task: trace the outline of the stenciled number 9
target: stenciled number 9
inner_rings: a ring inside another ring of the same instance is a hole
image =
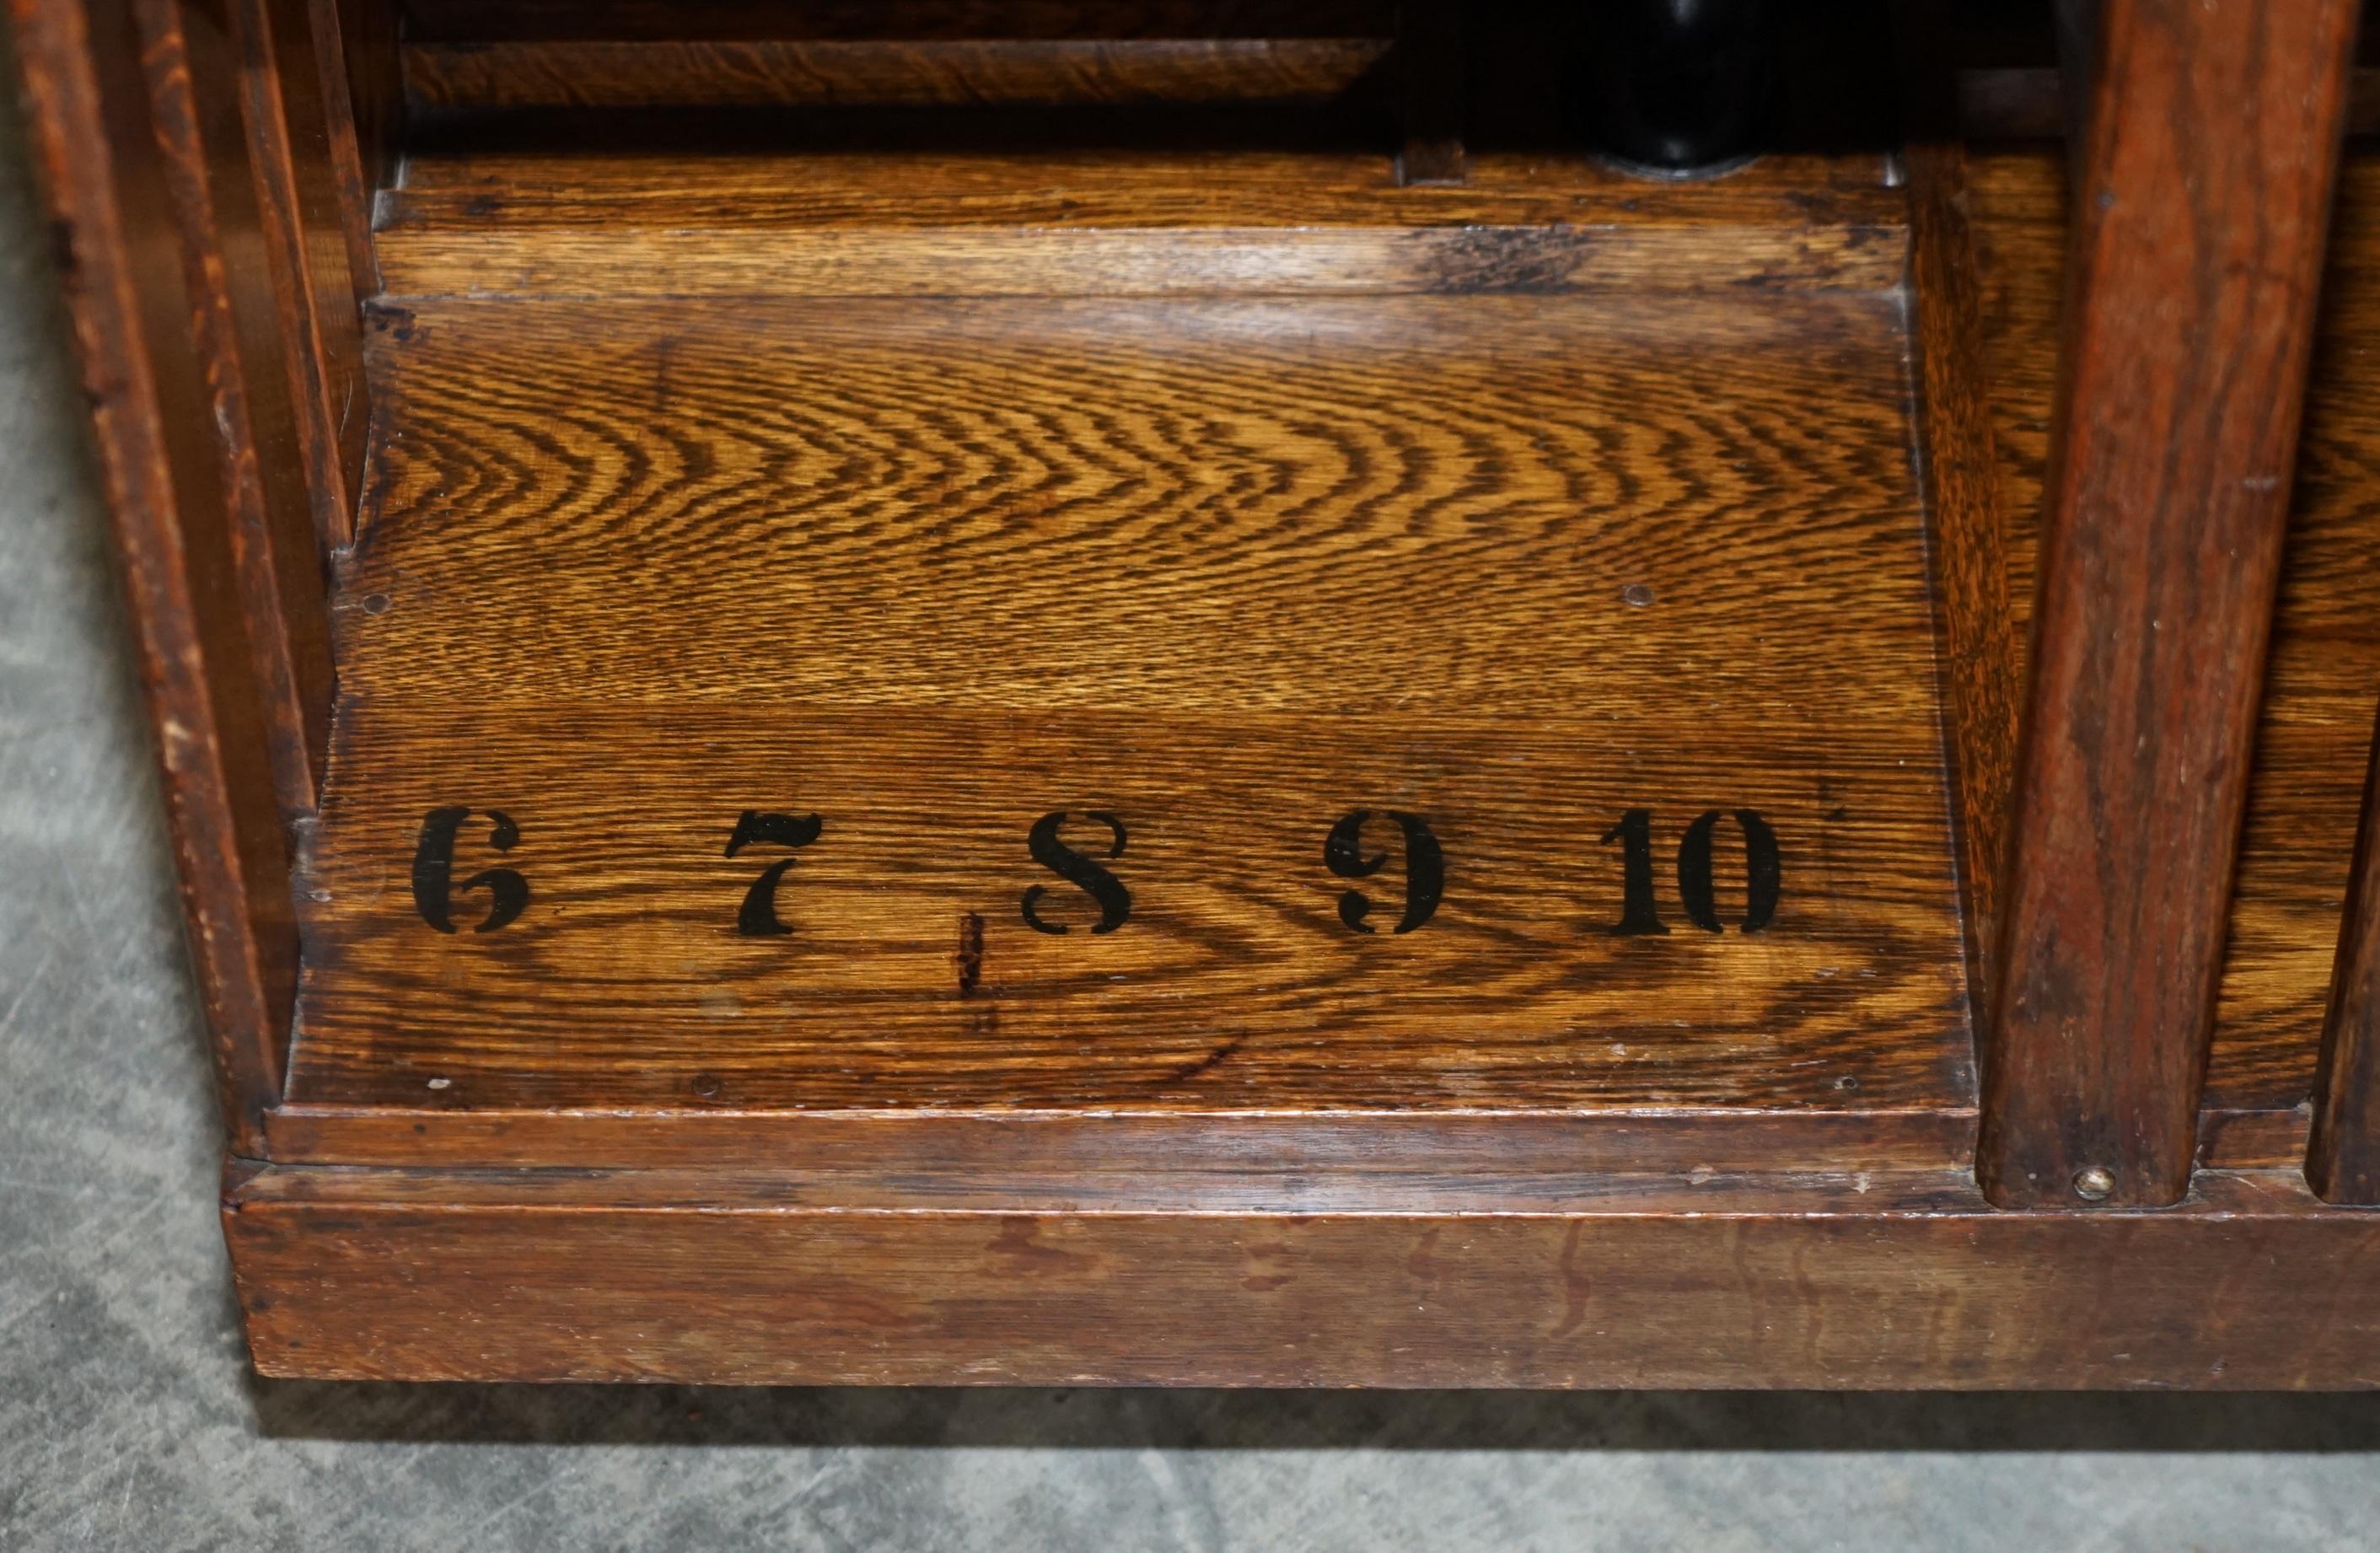
[[[1436,911],[1443,892],[1444,866],[1441,846],[1425,820],[1408,814],[1390,810],[1386,816],[1401,829],[1404,845],[1405,906],[1392,933],[1409,933],[1425,924]],[[1386,865],[1386,854],[1364,855],[1361,831],[1373,811],[1357,808],[1338,820],[1326,838],[1325,865],[1335,877],[1353,880],[1371,878]],[[1339,913],[1345,925],[1358,933],[1375,932],[1366,920],[1374,903],[1363,892],[1349,889],[1340,897]]]
[[[497,930],[516,919],[528,903],[530,892],[527,880],[517,870],[504,867],[482,869],[455,886],[451,880],[457,833],[473,812],[464,806],[435,808],[425,817],[412,867],[412,892],[421,919],[437,931],[451,934],[457,931],[451,912],[452,892],[486,889],[492,901],[488,914],[472,930],[480,934]],[[518,827],[507,814],[492,809],[484,812],[491,822],[488,844],[499,854],[508,852],[519,840]]]

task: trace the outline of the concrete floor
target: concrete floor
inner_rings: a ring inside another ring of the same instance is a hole
[[[1098,1548],[1797,1550],[1802,1549],[2362,1549],[2380,1545],[2380,1398],[839,1391],[264,1384],[248,1372],[214,1215],[215,1119],[179,937],[150,755],[119,632],[119,609],[15,116],[0,113],[0,1549],[400,1549]]]

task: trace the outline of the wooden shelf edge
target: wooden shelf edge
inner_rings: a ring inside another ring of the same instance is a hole
[[[764,1170],[920,1169],[1036,1172],[1082,1170],[1358,1171],[1378,1175],[1491,1171],[1510,1175],[1772,1171],[1961,1171],[1970,1166],[1976,1117],[1973,1109],[1814,1111],[1691,1109],[1563,1112],[1506,1109],[1452,1112],[1337,1110],[1115,1112],[1050,1110],[934,1110],[742,1111],[721,1110],[443,1111],[430,1109],[288,1105],[267,1114],[269,1157],[277,1163],[396,1167]]]
[[[1884,1195],[1819,1177],[1709,1183],[1705,1209],[1681,1211],[1681,1183],[1638,1193],[1616,1177],[1572,1206],[1550,1211],[1088,1211],[1077,1208],[874,1209],[716,1175],[662,1186],[571,1171],[511,1174],[240,1165],[226,1176],[225,1221],[255,1362],[269,1376],[357,1379],[631,1380],[743,1384],[1071,1384],[1645,1387],[2359,1389],[2380,1385],[2380,1312],[2356,1271],[2380,1255],[2380,1214],[2325,1207],[2292,1172],[2207,1172],[2180,1209],[2086,1215],[1991,1210],[1957,1173],[1909,1178]]]

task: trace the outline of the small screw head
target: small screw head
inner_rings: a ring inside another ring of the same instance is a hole
[[[1641,608],[1650,606],[1655,601],[1655,592],[1651,587],[1642,584],[1631,584],[1622,588],[1622,601],[1630,606]]]
[[[2112,1195],[2116,1188],[2116,1181],[2112,1172],[2102,1166],[2088,1166],[2078,1171],[2073,1178],[2072,1186],[2076,1195],[2084,1200],[2095,1202],[2105,1200]]]

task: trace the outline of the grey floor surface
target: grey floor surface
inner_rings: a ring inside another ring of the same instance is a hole
[[[2000,1397],[701,1390],[264,1384],[248,1373],[213,1212],[216,1127],[176,920],[160,813],[16,115],[0,112],[0,1549],[407,1549],[1085,1548],[1802,1550],[2373,1549],[2380,1547],[2380,1402],[2361,1398]]]

